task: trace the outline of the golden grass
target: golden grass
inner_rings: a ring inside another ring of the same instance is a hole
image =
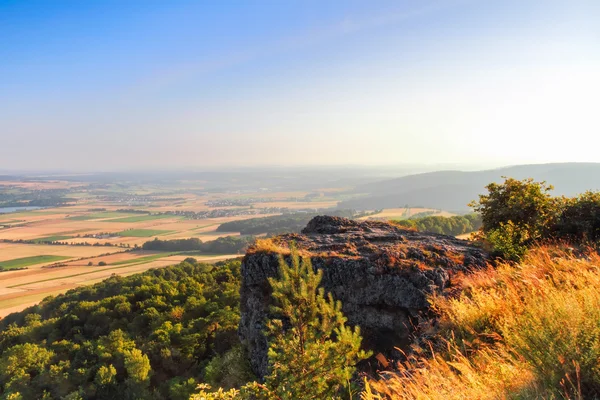
[[[251,254],[258,253],[273,253],[285,255],[289,255],[291,250],[287,247],[282,246],[282,245],[277,238],[259,238],[248,248],[247,253]]]
[[[568,251],[552,247],[543,247],[530,252],[519,266],[507,263],[462,278],[459,284],[464,290],[455,298],[438,297],[431,299],[434,309],[440,314],[441,326],[438,336],[444,339],[432,342],[430,349],[418,351],[392,373],[383,374],[381,379],[368,381],[362,399],[509,399],[516,398],[567,399],[596,398],[600,393],[600,257],[594,253],[577,256]]]

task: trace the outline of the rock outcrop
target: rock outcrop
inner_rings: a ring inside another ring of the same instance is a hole
[[[350,325],[361,326],[365,347],[380,352],[388,353],[395,347],[406,347],[420,319],[426,318],[429,305],[427,297],[446,288],[452,275],[458,272],[466,272],[484,267],[489,259],[486,253],[468,242],[447,236],[409,231],[387,223],[371,221],[360,222],[336,217],[319,216],[314,218],[300,234],[288,234],[274,238],[274,244],[284,250],[294,241],[303,254],[310,255],[314,267],[323,270],[322,286],[343,304],[343,310]],[[249,354],[253,371],[261,378],[267,373],[267,342],[263,332],[266,320],[270,318],[269,311],[271,296],[268,278],[277,276],[279,254],[272,248],[255,247],[247,252],[242,264],[241,315],[239,334]]]

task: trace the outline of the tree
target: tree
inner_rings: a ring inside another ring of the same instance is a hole
[[[16,345],[5,351],[0,360],[0,384],[3,385],[3,392],[8,393],[20,394],[25,398],[29,397],[30,387],[32,380],[44,373],[54,354],[53,352],[35,344],[26,343]]]
[[[309,258],[303,257],[301,261],[297,249],[292,245],[290,266],[280,255],[279,275],[277,279],[269,279],[275,304],[273,311],[279,317],[267,323],[267,332],[269,339],[268,355],[270,370],[264,385],[253,384],[251,388],[259,397],[283,399],[314,399],[337,398],[348,393],[351,378],[355,370],[356,363],[369,355],[360,349],[362,338],[358,327],[352,328],[346,326],[346,319],[341,310],[341,303],[334,300],[331,294],[325,295],[324,289],[319,287],[322,277],[322,270],[314,271]]]
[[[480,195],[478,201],[474,201],[469,204],[477,212],[481,214],[482,222],[482,231],[485,237],[499,254],[509,259],[518,260],[526,248],[536,241],[550,236],[554,222],[560,213],[562,199],[552,197],[548,192],[554,188],[544,182],[536,182],[531,179],[519,180],[504,177],[505,181],[501,184],[493,183],[486,186],[488,194]],[[511,249],[508,254],[504,249]]]
[[[573,199],[566,199],[564,208],[554,228],[556,237],[573,241],[578,242],[590,241],[595,242],[600,239],[600,193],[589,191]]]
[[[538,238],[543,232],[544,228],[556,215],[556,200],[548,193],[554,187],[543,182],[536,182],[531,179],[519,180],[504,177],[505,181],[501,184],[493,183],[486,186],[489,194],[479,195],[479,201],[473,201],[468,205],[481,214],[483,231],[486,232],[500,228],[501,224],[507,224],[510,220],[514,224],[528,230],[530,238]]]

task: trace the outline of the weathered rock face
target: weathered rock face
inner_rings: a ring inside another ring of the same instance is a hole
[[[349,324],[360,326],[366,348],[385,353],[396,347],[402,348],[407,346],[418,319],[426,315],[429,305],[428,296],[445,288],[454,272],[463,272],[484,267],[489,259],[486,253],[464,241],[447,236],[408,231],[386,223],[370,221],[361,222],[335,217],[320,216],[311,220],[301,235],[295,234],[284,235],[274,239],[278,245],[285,248],[293,241],[305,253],[310,254],[313,267],[323,270],[322,286],[343,304],[343,309]],[[278,254],[258,248],[249,250],[242,263],[241,316],[239,335],[249,354],[254,372],[261,378],[267,373],[267,342],[263,334],[265,322],[270,316],[271,293],[268,278],[277,276]]]

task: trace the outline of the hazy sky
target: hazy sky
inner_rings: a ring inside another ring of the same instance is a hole
[[[600,161],[600,1],[456,0],[362,0],[181,1],[177,0],[0,0],[0,169],[23,168],[116,169],[150,167],[299,164],[396,164],[407,163],[508,164],[562,161]]]

